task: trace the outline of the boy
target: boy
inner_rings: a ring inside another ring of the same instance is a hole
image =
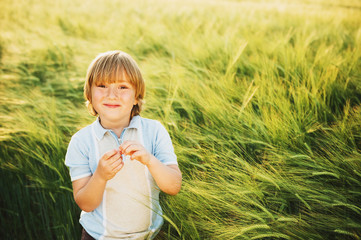
[[[82,239],[153,239],[158,232],[163,222],[162,211],[159,202],[159,190],[174,196],[180,191],[182,178],[169,134],[158,121],[143,118],[139,116],[145,93],[145,85],[140,71],[135,61],[126,53],[119,51],[110,51],[97,56],[89,66],[84,89],[84,95],[87,100],[87,105],[91,114],[98,117],[95,122],[75,133],[69,144],[66,156],[65,163],[69,168],[73,187],[74,198],[79,207],[83,210],[80,217],[80,222],[83,227]]]

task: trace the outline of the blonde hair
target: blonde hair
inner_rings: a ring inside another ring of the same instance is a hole
[[[139,68],[137,64],[133,58],[128,54],[124,52],[120,51],[107,51],[109,52],[102,53],[97,56],[88,67],[84,89],[84,96],[87,101],[86,104],[89,111],[91,115],[95,116],[98,114],[93,107],[91,100],[92,98],[91,91],[92,85],[105,84],[109,84],[118,82],[123,79],[123,74],[126,75],[128,80],[135,89],[135,99],[137,100],[137,104],[132,107],[130,118],[131,120],[133,116],[139,115],[142,109],[142,104],[144,103],[145,89],[145,83]]]

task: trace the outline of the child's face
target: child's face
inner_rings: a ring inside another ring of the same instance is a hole
[[[127,75],[123,73],[120,81],[113,83],[101,83],[93,84],[91,89],[92,97],[92,103],[93,107],[99,115],[103,127],[107,128],[107,124],[109,126],[119,123],[123,123],[129,121],[132,108],[137,102],[135,95],[135,90],[129,81]]]

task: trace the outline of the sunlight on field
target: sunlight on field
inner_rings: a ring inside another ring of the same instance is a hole
[[[126,51],[136,59],[145,77],[147,90],[145,109],[141,116],[160,120],[170,133],[184,178],[181,193],[174,197],[161,195],[166,222],[162,229],[158,239],[361,239],[361,229],[361,1],[355,0],[289,0],[223,1],[219,0],[175,1],[156,0],[144,1],[99,1],[1,0],[0,5],[0,167],[2,196],[0,200],[1,224],[0,239],[80,239],[79,210],[73,200],[70,180],[64,163],[64,157],[71,135],[94,120],[87,112],[82,94],[85,75],[88,64],[98,53],[114,49]]]

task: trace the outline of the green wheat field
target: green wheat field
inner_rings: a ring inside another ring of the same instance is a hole
[[[171,135],[183,177],[182,191],[176,196],[161,195],[165,223],[157,239],[226,239],[361,239],[361,0],[257,0],[253,1],[189,0],[108,1],[94,0],[0,0],[0,214],[0,239],[80,239],[79,209],[73,200],[71,183],[64,159],[70,137],[78,130],[95,120],[87,112],[82,92],[87,66],[99,52],[118,49],[127,52],[136,59],[146,80],[146,104],[141,116],[160,120]]]

